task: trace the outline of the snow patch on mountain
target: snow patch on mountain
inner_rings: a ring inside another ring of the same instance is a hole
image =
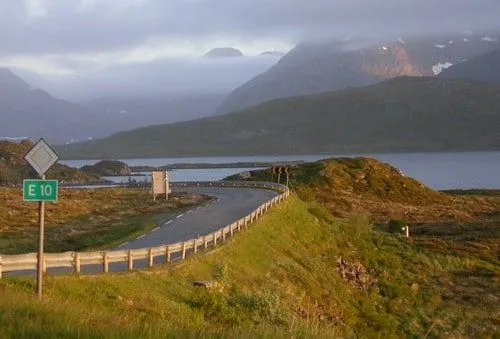
[[[447,46],[446,45],[436,44],[435,47],[442,49],[443,49]]]
[[[445,69],[449,68],[449,67],[453,66],[453,64],[449,62],[444,62],[446,63],[439,63],[433,66],[432,68],[434,75],[438,75],[440,73]]]
[[[494,38],[487,36],[480,39],[487,42],[494,42],[498,41]]]
[[[400,42],[402,44],[406,44],[406,43],[401,37],[397,39],[399,43]]]

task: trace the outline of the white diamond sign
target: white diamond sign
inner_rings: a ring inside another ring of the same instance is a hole
[[[59,159],[58,155],[55,152],[50,146],[44,139],[40,139],[33,147],[25,156],[24,158],[41,177],[49,170],[51,166],[55,164]]]

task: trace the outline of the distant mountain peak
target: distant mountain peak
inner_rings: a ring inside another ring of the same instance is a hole
[[[206,58],[225,58],[236,57],[240,57],[244,55],[240,50],[230,47],[220,47],[218,48],[214,48],[208,52],[203,56]]]

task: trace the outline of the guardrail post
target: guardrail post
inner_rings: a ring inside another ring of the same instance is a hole
[[[221,232],[222,232],[222,241],[223,241],[227,240],[225,238],[225,228],[223,228]]]
[[[241,230],[240,220],[239,220],[235,223],[237,223],[237,229],[239,233]]]
[[[103,272],[106,273],[109,271],[109,264],[108,257],[106,252],[102,252],[102,260],[103,268]]]
[[[230,227],[230,233],[231,237],[234,236],[233,224],[231,224]]]
[[[208,247],[208,241],[207,236],[204,236],[204,248],[207,249]]]
[[[166,258],[166,262],[169,263],[171,262],[171,255],[170,248],[167,244],[165,251]]]
[[[74,252],[74,256],[73,269],[75,274],[79,274],[81,271],[81,264],[80,253],[76,252]]]
[[[130,250],[128,251],[127,252],[127,265],[128,270],[133,270],[133,256],[131,250]]]
[[[42,270],[44,276],[47,272],[47,264],[46,257],[44,254],[42,262]]]
[[[0,256],[0,280],[2,277],[2,256]]]
[[[244,224],[245,229],[248,228],[248,221],[249,223],[248,217],[245,217]]]
[[[182,257],[181,255],[182,260],[184,260],[186,255],[186,244],[184,241],[182,244]]]
[[[153,252],[151,248],[149,248],[148,251],[148,267],[151,268],[153,267]]]
[[[197,239],[194,239],[193,242],[194,254],[198,253],[197,252]]]
[[[217,232],[214,232],[213,235],[213,239],[214,247],[217,246]]]

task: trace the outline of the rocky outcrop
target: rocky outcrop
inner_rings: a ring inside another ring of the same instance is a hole
[[[81,170],[87,173],[100,176],[122,176],[131,175],[131,171],[128,165],[120,161],[112,160],[103,160],[93,165],[88,165],[81,168]]]

